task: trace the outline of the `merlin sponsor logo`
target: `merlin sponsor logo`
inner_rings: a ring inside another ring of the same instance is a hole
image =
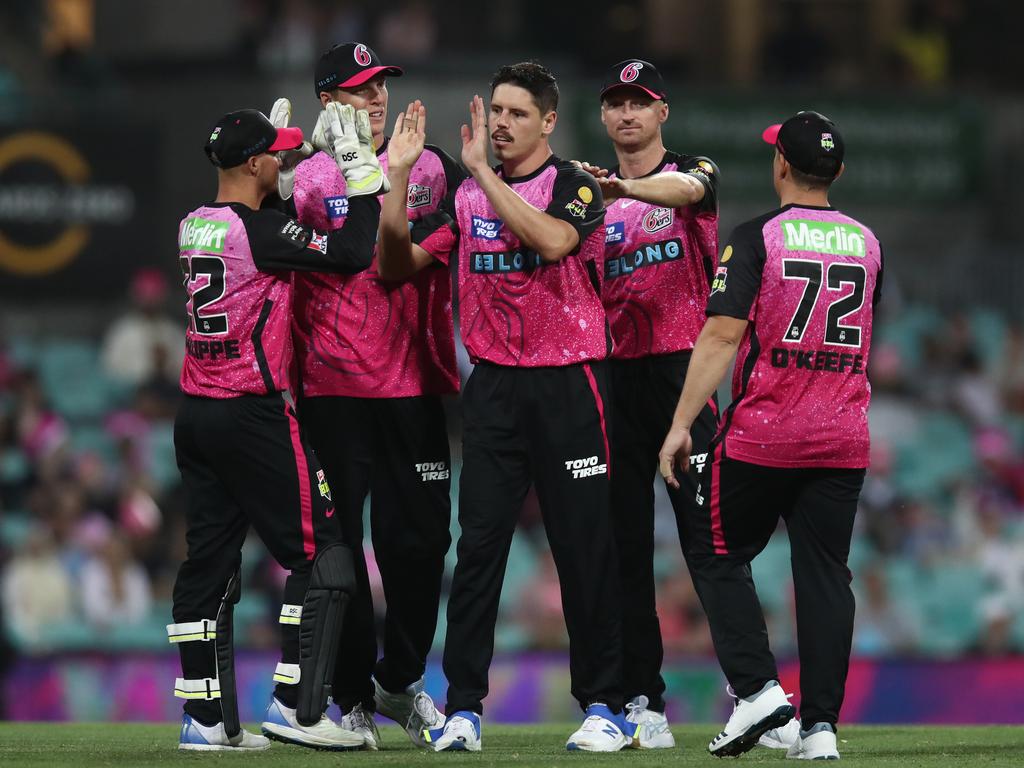
[[[317,475],[318,489],[321,496],[329,501],[332,501],[330,489],[323,470],[317,470]]]
[[[577,479],[599,475],[607,474],[607,464],[599,462],[599,456],[592,456],[587,458],[570,460],[564,462],[566,470],[570,471],[574,479]]]
[[[668,227],[673,223],[673,211],[669,208],[659,207],[648,212],[644,217],[642,221],[642,226],[645,231],[652,234]]]
[[[224,245],[230,226],[229,222],[214,221],[196,217],[187,220],[182,228],[179,240],[180,251],[201,251],[209,253],[222,253]]]
[[[432,192],[430,187],[417,184],[409,184],[407,192],[407,208],[412,209],[419,208],[430,204],[432,197]]]
[[[722,266],[717,266],[716,273],[711,285],[711,295],[718,293],[724,293],[726,289],[727,276],[728,272],[728,267]]]
[[[416,472],[420,474],[422,481],[427,482],[441,480],[446,480],[450,478],[450,470],[446,462],[431,462],[417,463],[415,466]]]
[[[674,238],[669,240],[648,244],[631,252],[615,258],[608,258],[605,262],[605,279],[613,279],[627,275],[639,269],[677,260],[683,253],[682,245],[680,239]]]
[[[523,251],[517,250],[508,252],[474,252],[470,254],[470,267],[472,273],[480,274],[513,273],[527,272],[543,266],[543,261],[538,253],[531,251]]]
[[[500,235],[503,222],[499,219],[487,219],[473,215],[472,220],[472,236],[489,240],[496,240]]]
[[[204,340],[186,339],[186,352],[189,357],[199,360],[237,359],[241,358],[240,341],[236,339],[214,340],[208,341]]]
[[[347,195],[328,197],[324,198],[324,203],[327,214],[329,220],[336,220],[348,216],[349,204]]]
[[[609,244],[620,242],[624,239],[624,222],[620,221],[605,225],[605,239],[606,245]]]
[[[820,371],[836,373],[849,373],[855,375],[865,375],[863,355],[822,350],[788,350],[774,347],[771,351],[771,365],[776,368],[792,368],[797,370]]]
[[[810,251],[829,254],[853,256],[861,258],[865,256],[865,242],[862,228],[853,225],[807,220],[788,220],[781,223],[784,245],[787,250],[798,251]]]

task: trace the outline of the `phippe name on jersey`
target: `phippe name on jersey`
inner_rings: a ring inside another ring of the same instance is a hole
[[[780,368],[792,367],[798,370],[821,371],[839,373],[844,373],[848,372],[854,375],[864,375],[863,356],[859,354],[843,353],[825,350],[809,350],[774,348],[771,351],[771,363],[773,367]]]
[[[673,238],[668,240],[647,244],[630,253],[613,258],[608,258],[605,263],[605,279],[613,279],[630,274],[638,269],[657,265],[666,261],[674,261],[684,254],[680,238]]]
[[[219,358],[228,359],[241,359],[240,341],[236,339],[213,340],[208,341],[193,339],[186,339],[186,352],[188,356],[200,360],[208,359],[215,360]]]

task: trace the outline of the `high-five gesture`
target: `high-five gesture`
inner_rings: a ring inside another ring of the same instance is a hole
[[[471,173],[475,173],[482,168],[488,168],[488,159],[487,150],[489,141],[486,111],[483,100],[479,95],[475,95],[470,104],[470,125],[461,125],[462,149],[461,158],[464,165]]]
[[[425,132],[426,110],[420,101],[416,100],[408,105],[405,111],[399,114],[387,151],[389,173],[393,171],[408,170],[416,163],[424,149],[426,137]]]

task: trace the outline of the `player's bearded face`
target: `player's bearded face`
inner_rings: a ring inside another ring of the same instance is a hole
[[[550,132],[553,114],[542,115],[530,92],[523,88],[506,83],[497,86],[492,95],[488,119],[488,129],[493,153],[498,160],[503,162],[526,156],[535,151],[540,143]]]
[[[615,88],[602,100],[601,117],[610,139],[620,146],[644,146],[656,137],[661,124],[667,119],[668,108],[664,101],[653,99],[641,90],[633,88]]]
[[[333,99],[339,103],[351,105],[356,111],[364,109],[369,113],[371,129],[375,139],[383,138],[386,128],[388,109],[388,93],[385,75],[378,75],[360,85],[350,88],[339,88],[333,92]]]

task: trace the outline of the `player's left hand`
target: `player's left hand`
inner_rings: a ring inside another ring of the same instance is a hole
[[[461,128],[462,146],[461,158],[466,169],[472,173],[488,166],[487,148],[489,141],[486,112],[483,101],[479,95],[475,95],[470,104],[470,125],[463,124]]]
[[[278,152],[277,156],[280,166],[278,178],[278,193],[283,201],[292,197],[294,185],[295,167],[304,159],[313,153],[313,148],[310,142],[305,142],[297,149]],[[288,98],[280,98],[275,101],[270,113],[269,120],[275,128],[283,128],[288,127],[291,115],[291,105]]]
[[[629,187],[627,179],[613,178],[609,178],[605,176],[597,177],[598,184],[601,190],[604,201],[606,205],[620,198],[629,197]]]
[[[416,100],[408,105],[407,109],[399,115],[387,150],[388,164],[389,170],[410,170],[423,152],[426,137],[425,133],[426,111],[420,100]]]
[[[689,459],[693,444],[692,437],[688,428],[684,427],[673,426],[666,437],[659,454],[659,472],[669,486],[677,490],[681,487],[675,475],[676,465],[685,473],[689,468]]]

